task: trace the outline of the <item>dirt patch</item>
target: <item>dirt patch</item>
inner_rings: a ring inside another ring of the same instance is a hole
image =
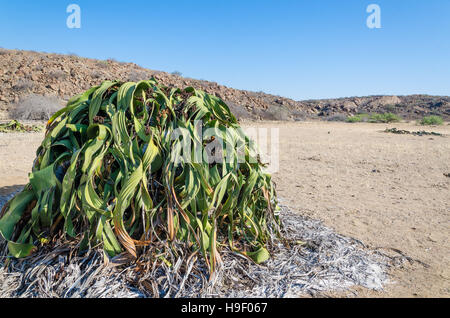
[[[450,297],[450,179],[442,174],[450,171],[450,143],[448,138],[437,137],[432,139],[411,135],[384,134],[379,131],[395,127],[411,131],[421,130],[432,131],[446,135],[450,134],[450,126],[424,128],[413,123],[379,124],[360,123],[355,124],[328,122],[285,123],[247,123],[246,126],[269,127],[279,128],[280,142],[280,171],[274,175],[279,195],[287,200],[285,204],[302,214],[323,221],[325,225],[346,236],[357,238],[371,248],[379,248],[392,256],[399,255],[398,250],[413,261],[404,264],[401,270],[392,271],[393,284],[388,288],[386,293],[367,293],[366,296],[423,297]],[[364,295],[365,291],[360,291],[358,295]]]

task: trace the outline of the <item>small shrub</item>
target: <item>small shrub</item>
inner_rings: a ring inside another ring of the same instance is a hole
[[[148,76],[147,72],[143,71],[139,71],[134,69],[132,69],[128,75],[127,79],[125,80],[132,82],[138,82],[142,80],[144,80],[149,77]]]
[[[107,62],[109,61],[97,61],[96,64],[97,67],[100,68],[108,68],[109,63]]]
[[[103,77],[103,72],[97,70],[93,70],[91,73],[91,77],[95,79],[99,79]]]
[[[370,116],[369,118],[369,122],[372,123],[387,123],[398,122],[402,119],[397,115],[392,113],[385,113],[383,114],[375,114]]]
[[[33,67],[33,71],[38,72],[42,72],[44,69],[45,68],[41,65],[37,65]]]
[[[48,120],[51,116],[51,115],[63,107],[63,103],[55,97],[50,97],[33,94],[30,94],[24,98],[17,104],[15,106],[12,112],[12,116],[14,119],[29,120]]]
[[[18,91],[26,91],[31,90],[34,86],[34,82],[28,79],[19,79],[17,83],[15,84],[13,88]]]
[[[440,116],[434,115],[430,115],[432,116],[427,116],[423,118],[420,122],[421,125],[441,125],[443,124],[443,120]]]
[[[178,71],[175,71],[171,73],[172,75],[179,76],[181,77],[182,75],[182,73]]]
[[[47,75],[49,79],[57,80],[61,80],[66,78],[67,75],[64,71],[60,70],[54,70],[50,72],[49,71],[48,75]]]
[[[356,114],[358,115],[350,116],[348,117],[346,121],[350,123],[364,122],[367,121],[368,115],[366,114]]]
[[[386,111],[391,113],[395,111],[398,106],[398,105],[389,104],[384,107],[384,108]]]

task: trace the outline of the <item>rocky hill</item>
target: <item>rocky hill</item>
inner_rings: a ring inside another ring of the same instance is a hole
[[[124,63],[113,60],[103,61],[79,57],[75,55],[63,55],[25,51],[0,49],[0,119],[10,117],[13,109],[22,103],[29,96],[46,96],[65,100],[107,79],[114,80],[116,79],[134,81],[155,77],[159,82],[169,86],[173,85],[181,87],[192,86],[214,94],[226,101],[239,118],[274,120],[300,120],[310,118],[331,119],[362,112],[371,113],[391,112],[396,113],[408,119],[415,119],[430,114],[441,115],[445,120],[450,120],[450,96],[411,95],[407,96],[377,96],[316,100],[298,101],[268,94],[234,89],[211,82],[186,78],[177,75],[146,69],[132,63]]]

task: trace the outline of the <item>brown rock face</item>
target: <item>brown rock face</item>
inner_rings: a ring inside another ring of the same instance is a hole
[[[31,94],[46,96],[55,96],[64,100],[106,80],[137,81],[154,77],[162,84],[182,87],[193,86],[220,97],[233,106],[233,111],[241,118],[276,120],[298,120],[308,118],[326,118],[340,114],[348,115],[360,112],[370,113],[391,112],[399,114],[406,118],[413,119],[419,118],[424,115],[433,114],[440,115],[446,120],[450,119],[450,97],[444,96],[413,95],[409,96],[377,96],[299,101],[263,93],[238,90],[207,81],[190,79],[176,75],[145,69],[133,63],[123,63],[112,60],[102,61],[74,56],[0,49],[0,117],[12,108],[12,104],[19,102],[24,97]]]

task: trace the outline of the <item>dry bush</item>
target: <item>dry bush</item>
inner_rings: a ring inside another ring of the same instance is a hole
[[[95,65],[97,67],[103,69],[108,68],[109,64],[108,61],[100,60],[96,62]]]
[[[33,68],[34,73],[35,72],[40,72],[44,71],[44,67],[42,65],[39,64],[35,66]]]
[[[27,91],[33,89],[34,85],[34,83],[33,81],[29,79],[21,78],[16,83],[13,88],[18,91]]]
[[[15,105],[12,112],[12,116],[14,119],[29,120],[48,120],[51,116],[51,115],[63,107],[63,102],[56,97],[43,96],[34,94],[30,94],[22,99],[19,103]]]
[[[421,125],[443,125],[443,121],[442,117],[434,115],[430,115],[432,116],[425,116],[420,122]]]
[[[93,70],[91,73],[91,77],[95,79],[99,79],[103,77],[104,77],[104,73],[98,70]]]
[[[49,79],[58,80],[62,80],[66,78],[67,76],[67,75],[64,71],[60,70],[54,70],[50,72],[47,75]]]
[[[127,81],[134,82],[138,82],[142,80],[148,80],[150,76],[146,71],[143,71],[132,69],[129,73],[127,78],[126,79]]]

